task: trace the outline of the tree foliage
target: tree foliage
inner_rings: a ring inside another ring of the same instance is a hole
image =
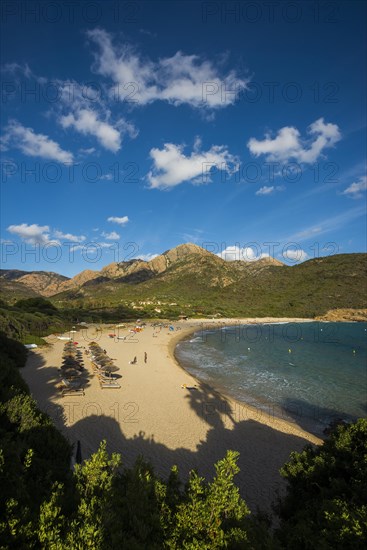
[[[293,453],[290,461],[282,468],[281,472],[288,482],[288,491],[286,497],[280,504],[278,508],[282,521],[278,536],[283,548],[307,549],[311,548],[326,549],[330,548],[351,549],[365,548],[367,541],[367,419],[359,419],[355,424],[337,427],[321,447],[306,447],[302,453]]]
[[[208,482],[195,471],[190,472],[188,483],[182,485],[177,467],[172,467],[168,480],[159,479],[150,464],[140,457],[132,468],[123,468],[120,454],[108,454],[106,442],[102,442],[97,452],[81,464],[70,469],[71,448],[65,438],[57,431],[49,417],[38,409],[18,371],[24,365],[26,356],[20,344],[0,334],[0,383],[1,389],[0,424],[0,550],[10,549],[85,550],[213,550],[225,548],[234,550],[325,549],[364,549],[367,538],[367,420],[360,420],[354,424],[338,427],[320,447],[306,447],[302,453],[293,453],[290,460],[280,471],[289,484],[286,497],[278,503],[279,526],[274,535],[262,517],[251,514],[233,480],[238,472],[238,453],[230,450],[215,466],[215,477]]]

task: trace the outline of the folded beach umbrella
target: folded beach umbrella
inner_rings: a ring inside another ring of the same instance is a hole
[[[80,376],[81,372],[77,369],[72,367],[66,367],[62,369],[63,376],[64,376],[67,378],[71,377],[75,377]]]
[[[82,363],[82,359],[79,359],[75,357],[66,356],[68,357],[63,357],[62,362],[63,364],[70,363],[78,365],[78,364]]]
[[[96,361],[96,363],[99,367],[103,368],[110,367],[114,366],[112,361]]]
[[[79,370],[77,371],[80,372],[80,366],[74,363],[64,363],[66,364],[62,364],[60,368],[61,368],[62,371],[69,369]]]
[[[107,365],[104,369],[106,372],[111,373],[116,372],[120,370],[120,368],[115,365],[111,364],[112,365]]]

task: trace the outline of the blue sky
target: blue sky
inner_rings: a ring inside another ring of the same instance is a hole
[[[140,257],[146,260],[183,242],[193,242],[230,259],[252,260],[269,254],[291,265],[321,255],[366,251],[366,127],[365,94],[366,37],[364,27],[367,6],[362,2],[100,2],[9,2],[2,3],[1,21],[2,31],[1,226],[2,268],[56,271],[71,277],[83,269],[98,269],[111,262]]]

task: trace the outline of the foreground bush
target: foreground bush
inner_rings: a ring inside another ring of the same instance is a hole
[[[282,548],[296,549],[352,549],[365,548],[367,543],[367,419],[360,419],[354,424],[337,427],[321,447],[314,448],[308,445],[302,453],[292,453],[290,462],[283,467],[281,472],[288,482],[288,492],[286,498],[280,503],[278,510],[282,520],[281,527],[277,534]]]
[[[72,471],[70,467],[71,448],[65,438],[57,431],[49,417],[38,409],[18,371],[26,362],[24,347],[0,334],[0,549],[95,550],[214,550],[223,548],[234,550],[292,550],[363,549],[367,541],[367,420],[360,420],[354,424],[337,428],[321,447],[307,446],[302,453],[292,453],[290,461],[280,470],[288,483],[287,495],[278,505],[279,527],[274,534],[266,520],[251,515],[234,482],[234,478],[239,470],[237,465],[238,453],[230,451],[215,465],[216,475],[209,483],[192,470],[187,484],[182,488],[177,468],[173,467],[168,480],[164,481],[155,474],[151,465],[140,458],[132,469],[122,469],[120,454],[107,454],[106,443],[102,442],[98,451]]]

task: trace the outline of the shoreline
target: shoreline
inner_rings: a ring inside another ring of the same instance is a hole
[[[238,450],[240,472],[235,479],[241,493],[252,511],[258,507],[269,512],[271,502],[275,499],[277,491],[283,491],[285,484],[278,471],[288,459],[291,451],[301,451],[307,443],[319,444],[323,441],[295,424],[273,416],[232,398],[196,379],[181,366],[175,357],[174,350],[179,342],[198,330],[233,324],[268,322],[309,322],[303,319],[228,319],[217,321],[206,319],[174,322],[164,321],[166,328],[153,328],[149,322],[141,332],[131,337],[128,325],[122,332],[128,340],[111,339],[107,336],[112,329],[111,325],[104,325],[101,333],[91,327],[87,332],[80,331],[75,336],[81,347],[88,347],[88,342],[96,338],[118,367],[120,389],[101,389],[88,359],[83,352],[84,364],[89,374],[84,397],[76,396],[62,398],[56,387],[60,380],[59,366],[65,341],[57,340],[51,336],[46,339],[53,344],[46,349],[39,348],[30,353],[22,374],[40,408],[49,414],[56,425],[72,444],[81,441],[83,460],[97,450],[101,440],[106,439],[108,452],[120,452],[124,466],[131,467],[140,454],[152,463],[158,475],[166,478],[174,464],[178,465],[180,478],[185,483],[190,469],[195,469],[209,481],[214,473],[214,463],[225,456],[226,449]],[[128,363],[135,355],[138,359],[136,366]],[[179,330],[171,331],[166,326],[172,324]],[[148,355],[147,363],[144,362],[144,352]]]
[[[205,331],[213,329],[219,330],[228,326],[259,324],[263,325],[268,324],[304,323],[315,322],[315,319],[299,318],[267,318],[246,318],[234,320],[232,319],[226,319],[219,321],[203,321],[207,325],[201,328],[192,326],[186,330],[184,334],[178,335],[170,341],[168,348],[171,358],[179,368],[191,377],[194,381],[208,389],[219,397],[234,405],[231,409],[237,411],[243,408],[243,414],[250,413],[248,416],[252,418],[257,418],[267,426],[275,424],[278,428],[293,432],[294,428],[309,436],[309,442],[313,444],[322,444],[324,439],[321,435],[313,433],[298,425],[296,421],[292,422],[281,417],[282,408],[279,408],[279,415],[275,414],[274,407],[270,404],[264,401],[264,408],[258,408],[245,401],[241,401],[230,395],[222,388],[218,389],[189,372],[180,362],[177,357],[175,352],[178,344],[186,340],[191,336],[200,330]],[[265,410],[267,405],[269,405],[269,411]],[[271,409],[274,414],[269,414]],[[261,420],[258,418],[262,416]],[[218,326],[219,322],[221,326]]]

